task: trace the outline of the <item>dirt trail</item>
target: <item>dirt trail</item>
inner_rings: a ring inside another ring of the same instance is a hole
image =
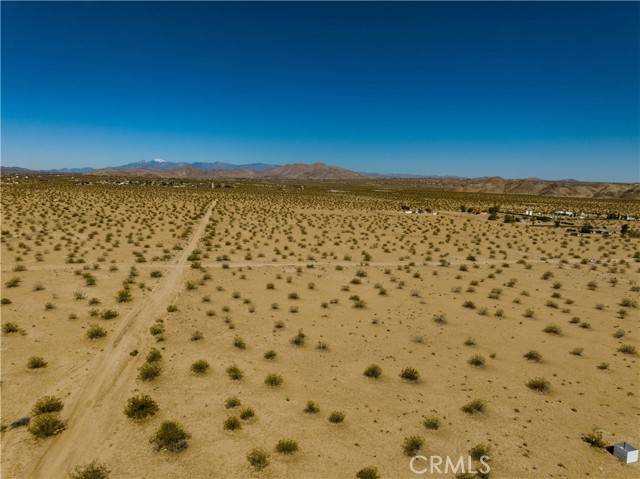
[[[149,326],[165,311],[166,307],[180,290],[182,285],[181,278],[184,270],[187,266],[187,258],[196,246],[203,234],[216,202],[212,201],[194,233],[189,243],[156,290],[124,318],[102,354],[96,359],[84,384],[73,393],[65,402],[63,417],[67,422],[67,429],[56,437],[47,440],[47,446],[26,470],[25,478],[64,478],[76,464],[89,462],[94,459],[94,453],[108,438],[114,417],[121,415],[127,397],[128,387],[135,382],[137,368],[144,359],[142,353],[133,360],[129,353],[136,348],[142,351],[142,346],[147,339]]]

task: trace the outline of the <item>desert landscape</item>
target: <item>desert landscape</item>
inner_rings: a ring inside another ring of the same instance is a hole
[[[639,201],[451,192],[387,183],[228,180],[223,188],[204,181],[132,182],[110,177],[45,175],[38,177],[5,176],[2,180],[2,476],[7,478],[350,477],[361,479],[421,477],[409,468],[412,455],[469,457],[472,468],[445,472],[441,477],[539,478],[636,477],[637,465],[621,463],[605,448],[621,441],[640,444],[638,384]],[[491,471],[482,470],[479,458],[487,459]]]

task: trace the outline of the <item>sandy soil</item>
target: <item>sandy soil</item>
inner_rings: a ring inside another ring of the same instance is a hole
[[[36,438],[24,427],[6,427],[2,434],[2,478],[64,478],[74,467],[95,460],[106,465],[115,478],[303,477],[310,478],[356,477],[357,471],[372,465],[383,478],[454,477],[454,473],[417,475],[411,471],[402,443],[409,435],[423,438],[420,455],[465,456],[478,444],[488,445],[493,478],[638,477],[638,464],[625,466],[604,450],[585,443],[583,435],[599,430],[607,445],[623,440],[640,445],[637,355],[618,351],[622,345],[638,348],[638,240],[626,237],[571,236],[563,229],[488,221],[486,216],[461,214],[403,215],[395,207],[352,195],[297,195],[133,188],[74,189],[52,184],[29,192],[19,186],[3,191],[2,296],[11,302],[2,306],[2,426],[29,414],[38,397],[55,394],[65,405],[58,415],[67,428],[50,438]],[[178,420],[190,435],[187,448],[179,452],[155,451],[149,440],[164,420]],[[133,422],[123,412],[129,397],[146,393],[160,406],[155,416]],[[161,374],[152,381],[141,381],[137,374],[152,347],[162,351]],[[245,458],[254,447],[269,452],[269,466],[256,472]],[[256,412],[236,430],[225,430],[223,422],[248,406]],[[284,438],[296,440],[300,450],[285,456],[274,448]],[[485,412],[468,415],[460,408],[473,399],[485,400]],[[547,392],[532,391],[526,383],[539,376],[549,382]],[[398,376],[404,367],[416,368],[421,378],[413,383]],[[94,323],[106,329],[105,337],[91,340],[85,334]],[[45,368],[29,369],[26,362],[35,355],[48,361]],[[211,365],[204,374],[195,374],[189,367],[200,359]],[[264,384],[268,374],[279,374],[284,381],[276,388]],[[377,380],[362,374],[373,363],[382,369]],[[425,416],[440,419],[437,431],[423,426]],[[327,421],[333,410],[345,413],[340,425]],[[226,370],[233,365],[241,370],[241,380],[231,379]],[[320,407],[316,415],[303,412],[310,399]],[[115,300],[122,289],[131,291],[131,301]],[[227,409],[225,400],[236,396],[242,405]],[[100,318],[107,308],[119,312],[115,319]],[[534,349],[542,361],[529,361],[523,356]],[[305,334],[303,345],[291,343],[300,330]],[[6,323],[15,323],[21,331],[5,332]],[[273,360],[263,357],[269,349],[278,353]],[[544,332],[552,324],[560,334]],[[87,273],[97,282],[88,286]]]

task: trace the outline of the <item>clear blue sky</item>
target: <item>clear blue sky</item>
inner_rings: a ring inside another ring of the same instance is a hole
[[[156,158],[177,161],[273,162],[278,163],[321,161],[363,171],[448,175],[562,178],[639,182],[640,115],[640,3],[280,3],[14,3],[2,1],[2,164],[35,168],[105,166]]]

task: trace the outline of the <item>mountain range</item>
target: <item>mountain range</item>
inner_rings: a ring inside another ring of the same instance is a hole
[[[96,169],[90,168],[67,168],[35,171],[18,167],[0,167],[0,175],[55,174],[73,174],[101,176],[201,179],[241,179],[245,178],[283,180],[339,180],[384,181],[389,180],[411,182],[421,187],[451,191],[570,197],[640,199],[640,183],[587,182],[568,179],[564,180],[547,180],[535,178],[517,179],[507,179],[499,177],[488,177],[472,178],[364,173],[322,163],[305,164],[301,163],[281,165],[261,163],[235,164],[220,162],[172,162],[158,159],[130,163],[119,166]]]

